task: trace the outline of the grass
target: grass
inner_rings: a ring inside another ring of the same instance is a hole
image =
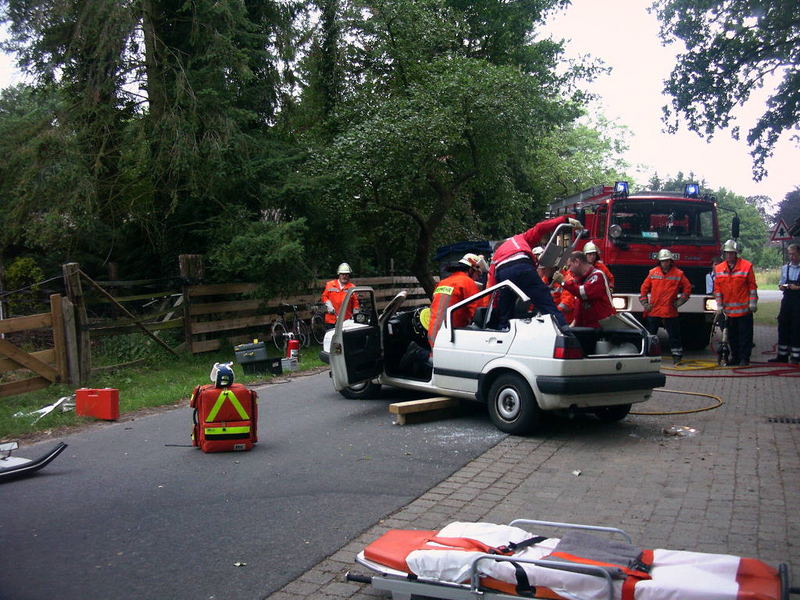
[[[183,353],[177,358],[156,346],[136,365],[94,375],[85,387],[94,388],[115,388],[119,390],[121,415],[149,408],[178,405],[187,402],[195,385],[210,383],[209,376],[211,368],[215,362],[231,362],[235,356],[232,348],[198,355]],[[50,433],[54,430],[82,426],[95,420],[90,418],[77,416],[74,411],[50,413],[34,424],[33,417],[13,417],[14,413],[33,411],[52,404],[61,397],[71,395],[75,390],[67,385],[57,384],[41,390],[15,396],[0,398],[0,441],[5,441]],[[319,346],[302,349],[299,370],[304,371],[324,365],[318,358]],[[234,363],[235,381],[249,385],[261,383],[271,379],[272,375],[244,375],[241,366]],[[97,364],[110,364],[108,356],[98,357]],[[277,352],[273,346],[269,355],[277,357]]]
[[[777,318],[780,306],[780,301],[767,302],[759,301],[758,305],[758,309],[754,316],[754,322],[757,324],[773,326],[777,328]]]
[[[756,281],[759,289],[772,290],[777,290],[780,277],[780,268],[774,268],[772,269],[759,270],[755,271]]]

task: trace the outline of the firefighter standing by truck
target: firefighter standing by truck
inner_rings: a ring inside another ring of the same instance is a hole
[[[326,307],[326,312],[324,316],[325,325],[326,329],[332,329],[335,325],[337,316],[341,308],[348,290],[356,286],[350,280],[352,272],[351,266],[347,263],[341,263],[337,269],[338,278],[327,282],[322,293],[321,298]],[[359,302],[357,294],[353,293],[345,310],[345,319],[351,319],[354,311],[359,309]]]
[[[778,352],[776,357],[767,362],[772,362],[800,364],[800,245],[793,243],[788,246],[789,262],[781,268],[781,273],[779,283],[779,288],[783,293],[778,320]]]
[[[662,325],[668,333],[671,352],[674,364],[681,363],[683,352],[678,307],[687,301],[691,293],[691,285],[681,269],[677,268],[674,264],[674,257],[670,249],[662,249],[657,253],[658,266],[650,270],[640,288],[640,301],[644,310],[647,330],[655,336]]]
[[[752,263],[738,256],[738,249],[735,240],[729,238],[723,246],[724,261],[715,267],[714,292],[717,304],[717,313],[722,312],[726,318],[731,356],[729,366],[749,365],[753,342],[753,313],[757,311],[758,294]]]

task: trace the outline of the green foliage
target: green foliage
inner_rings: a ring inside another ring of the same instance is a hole
[[[782,81],[768,99],[766,109],[748,133],[747,140],[752,149],[754,177],[760,180],[766,173],[764,164],[782,133],[797,128],[800,117],[800,4],[795,0],[779,0],[772,2],[757,0],[710,0],[698,3],[694,0],[656,0],[652,6],[661,21],[661,38],[668,43],[680,39],[687,49],[678,56],[678,62],[665,86],[665,92],[672,96],[671,107],[665,107],[665,120],[672,131],[678,128],[677,116],[683,115],[690,129],[702,135],[711,136],[718,130],[729,127],[734,107],[747,101],[753,90],[762,86],[764,78],[774,74],[782,76]],[[734,138],[738,139],[738,127],[731,130]]]
[[[15,293],[4,295],[3,301],[7,303],[7,311],[6,316],[13,315],[32,314],[44,310],[45,304],[38,302],[30,302],[31,292],[36,293],[39,289],[38,283],[45,279],[44,273],[37,263],[35,259],[29,256],[15,258],[5,269],[4,278],[4,289],[8,291],[31,290],[27,293]]]

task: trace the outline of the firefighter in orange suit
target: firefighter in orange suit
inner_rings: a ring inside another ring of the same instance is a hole
[[[658,252],[657,259],[660,265],[650,270],[640,288],[640,301],[644,309],[643,315],[646,320],[646,327],[651,334],[656,335],[662,325],[668,333],[672,357],[675,365],[681,362],[683,353],[678,308],[688,300],[691,293],[691,285],[681,269],[677,268],[674,264],[674,257],[670,249],[662,249]]]
[[[446,316],[449,307],[481,291],[475,280],[489,271],[484,256],[468,253],[454,265],[449,268],[453,274],[440,281],[434,291],[433,299],[430,310],[430,320],[428,328],[428,339],[432,350],[436,336]],[[453,313],[452,324],[453,328],[464,327],[470,323],[477,307],[487,305],[489,296],[480,303],[473,302]]]
[[[752,264],[748,261],[739,257],[736,242],[732,239],[725,242],[723,249],[724,261],[715,266],[714,289],[717,305],[717,312],[723,312],[726,318],[731,356],[730,365],[749,365],[753,340],[753,314],[757,309],[758,296],[757,287]]]
[[[568,260],[569,269],[574,278],[563,282],[563,289],[576,297],[575,309],[574,326],[600,328],[600,321],[617,313],[611,302],[611,292],[605,274],[599,269],[591,264],[584,253],[580,251],[571,252]]]
[[[334,327],[336,319],[347,292],[351,288],[356,287],[350,280],[352,272],[351,268],[348,263],[341,263],[337,270],[338,278],[327,282],[321,296],[322,301],[326,307],[326,314],[324,315],[325,325],[327,329]],[[352,319],[353,311],[359,309],[359,302],[357,294],[353,294],[346,308],[345,319]]]
[[[596,268],[600,269],[606,276],[610,290],[613,291],[615,284],[615,278],[607,266],[600,259],[599,248],[593,242],[589,241],[584,246],[583,251],[587,258],[590,264]]]

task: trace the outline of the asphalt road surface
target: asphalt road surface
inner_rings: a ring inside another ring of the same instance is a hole
[[[0,569],[0,598],[4,600],[171,599],[259,599],[271,594],[383,517],[405,505],[502,439],[480,406],[444,420],[407,426],[393,426],[387,409],[389,402],[417,398],[391,389],[379,400],[349,401],[333,391],[327,372],[258,388],[260,399],[259,443],[251,452],[207,454],[181,444],[190,444],[191,409],[182,408],[112,424],[95,426],[63,439],[70,446],[55,461],[34,476],[0,485],[0,537],[3,557]],[[16,454],[33,459],[53,444],[56,440],[25,447]]]

